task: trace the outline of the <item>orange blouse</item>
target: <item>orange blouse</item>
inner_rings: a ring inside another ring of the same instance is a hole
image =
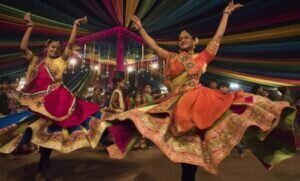
[[[173,112],[173,119],[179,132],[185,132],[195,127],[199,129],[206,129],[210,127],[222,116],[225,111],[229,109],[236,97],[236,93],[224,93],[218,90],[211,89],[200,85],[199,80],[200,76],[206,71],[206,67],[213,59],[217,50],[218,44],[212,40],[206,48],[195,57],[192,57],[184,52],[178,54],[174,53],[170,53],[169,59],[167,60],[168,76],[171,81],[173,89],[170,94],[175,95],[179,93],[180,97]]]

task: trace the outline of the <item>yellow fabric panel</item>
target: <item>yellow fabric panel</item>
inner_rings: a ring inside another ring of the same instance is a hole
[[[126,3],[126,8],[125,23],[125,27],[128,27],[130,23],[131,19],[131,18],[134,14],[139,3],[139,0],[127,0]]]

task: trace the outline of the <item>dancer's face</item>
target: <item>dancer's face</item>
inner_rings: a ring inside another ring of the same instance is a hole
[[[180,33],[179,38],[179,42],[178,40],[179,47],[181,51],[186,51],[193,50],[195,46],[195,43],[192,37],[188,32],[184,31]]]
[[[62,46],[60,42],[58,41],[54,41],[50,43],[47,47],[47,56],[51,58],[56,58],[60,56],[62,51]]]

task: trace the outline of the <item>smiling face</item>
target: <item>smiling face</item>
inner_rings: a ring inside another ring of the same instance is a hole
[[[186,31],[182,31],[179,36],[178,44],[181,51],[186,51],[193,50],[195,46],[195,43],[193,38],[191,34],[190,34]]]
[[[60,41],[52,41],[52,43],[51,41],[47,47],[47,57],[54,58],[56,58],[60,56],[62,52],[62,45]]]

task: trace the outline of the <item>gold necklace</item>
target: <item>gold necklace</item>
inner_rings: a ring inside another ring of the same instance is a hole
[[[191,56],[194,55],[194,51],[190,51],[186,53],[189,53],[187,54]]]

